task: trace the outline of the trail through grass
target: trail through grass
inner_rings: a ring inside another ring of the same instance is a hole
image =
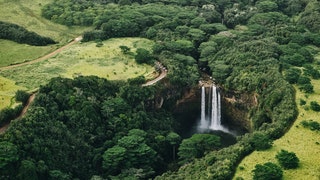
[[[267,162],[271,162],[278,163],[274,156],[282,149],[287,150],[295,153],[300,160],[299,168],[291,170],[284,170],[284,180],[320,180],[320,133],[311,130],[303,127],[300,123],[304,120],[311,120],[311,119],[320,123],[320,112],[316,112],[312,111],[309,107],[311,101],[316,101],[320,104],[320,80],[313,80],[312,83],[314,86],[315,93],[308,95],[299,91],[296,87],[296,102],[298,106],[299,110],[299,115],[297,119],[289,131],[282,137],[274,142],[273,148],[265,151],[255,151],[251,154],[242,160],[242,161],[238,167],[234,179],[241,177],[246,180],[252,179],[253,175],[251,171],[253,170],[256,164],[262,164]],[[303,106],[299,105],[301,99],[307,101],[307,104]]]
[[[151,66],[143,64],[142,65],[136,64],[133,55],[137,48],[151,49],[153,42],[149,40],[141,38],[118,38],[101,42],[105,45],[101,47],[96,47],[96,42],[80,43],[74,44],[67,49],[64,50],[55,56],[46,60],[32,64],[0,71],[0,76],[9,79],[19,86],[29,90],[35,89],[41,85],[46,84],[51,78],[60,76],[71,78],[80,75],[94,75],[112,80],[124,80],[142,75],[150,78],[154,70],[155,69]],[[121,45],[129,47],[132,54],[123,54],[119,47]],[[12,90],[18,90],[15,86]],[[9,98],[15,94],[10,94]]]
[[[86,30],[90,29],[90,27],[69,27],[57,24],[50,21],[41,17],[41,9],[44,5],[49,3],[54,0],[0,0],[0,21],[3,21],[12,23],[17,24],[27,29],[27,30],[35,32],[43,36],[49,37],[55,40],[59,44],[42,47],[15,43],[11,41],[0,40],[0,67],[6,66],[11,64],[23,62],[27,60],[35,59],[65,44],[69,41],[82,34]]]
[[[29,61],[45,55],[52,51],[57,47],[53,46],[37,46],[39,47],[32,46],[25,44],[19,44],[11,41],[5,40],[0,40],[0,59],[1,59],[0,63],[0,67],[10,66],[8,65],[20,63],[25,61]]]

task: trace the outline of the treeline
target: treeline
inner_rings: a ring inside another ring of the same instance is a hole
[[[44,37],[39,35],[34,32],[31,32],[22,27],[15,24],[4,22],[0,21],[0,39],[5,39],[13,41],[19,43],[23,43],[31,45],[40,46],[44,46],[50,44],[55,44],[56,42],[50,38],[48,37]]]

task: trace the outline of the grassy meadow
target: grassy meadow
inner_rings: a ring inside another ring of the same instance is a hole
[[[49,3],[54,0],[0,0],[0,21],[8,22],[20,25],[30,31],[36,32],[40,35],[44,36],[49,37],[59,43],[55,45],[41,47],[39,46],[31,46],[23,44],[20,44],[9,41],[4,40],[0,40],[0,67],[7,66],[11,64],[18,63],[30,60],[35,59],[61,46],[71,40],[80,35],[86,30],[91,29],[87,27],[69,27],[57,24],[50,21],[41,17],[41,10],[42,6]]]
[[[136,64],[133,55],[127,54],[123,54],[119,46],[123,45],[131,48],[130,52],[134,53],[137,48],[151,49],[153,42],[149,40],[140,38],[117,38],[115,39],[111,39],[102,42],[104,46],[100,47],[96,47],[96,42],[78,43],[73,45],[61,52],[55,56],[43,61],[35,63],[0,71],[0,76],[4,77],[9,81],[17,85],[12,87],[12,91],[19,89],[19,87],[23,89],[32,90],[48,82],[51,78],[60,76],[61,77],[66,77],[71,78],[80,75],[94,75],[112,80],[125,80],[129,78],[133,78],[143,74],[147,78],[152,78],[154,69],[153,67],[145,64],[141,65]],[[7,102],[6,105],[8,105],[8,101],[13,97],[14,93],[5,93],[9,95],[5,97],[0,94],[0,98]],[[6,88],[10,90],[11,85]]]
[[[29,61],[45,55],[57,48],[54,46],[40,46],[38,47],[32,46],[25,44],[19,44],[12,41],[4,40],[0,39],[0,60],[1,58],[0,64],[0,68],[14,64],[20,63],[25,61]]]
[[[14,103],[13,98],[17,90],[26,90],[24,89],[26,88],[15,85],[15,82],[13,81],[0,76],[0,109],[10,106]]]
[[[71,78],[78,75],[95,75],[106,78],[110,80],[123,80],[141,75],[151,78],[153,70],[153,67],[145,65],[137,65],[132,55],[125,55],[121,53],[119,46],[124,45],[131,48],[131,52],[135,52],[135,48],[143,48],[148,49],[152,47],[152,42],[148,40],[139,38],[131,38],[113,39],[103,42],[103,46],[98,48],[94,42],[84,43],[77,43],[53,57],[38,63],[31,64],[6,70],[1,68],[12,64],[16,64],[36,59],[45,55],[66,44],[93,27],[69,27],[54,23],[41,17],[41,8],[54,0],[0,0],[0,21],[8,22],[20,25],[30,31],[34,31],[40,35],[52,38],[58,43],[54,45],[46,46],[32,46],[24,44],[20,44],[6,40],[0,40],[0,108],[10,106],[15,102],[11,101],[17,89],[32,90],[48,82],[51,78],[59,76]]]
[[[241,177],[246,180],[252,179],[253,175],[251,171],[253,170],[256,164],[263,164],[269,162],[278,163],[275,157],[278,152],[282,149],[295,153],[300,160],[299,166],[297,169],[289,170],[284,170],[284,180],[320,180],[320,133],[311,130],[303,127],[300,123],[304,120],[312,120],[316,121],[320,123],[320,112],[312,111],[309,107],[311,101],[316,101],[320,104],[320,80],[313,80],[312,83],[314,85],[314,89],[316,93],[311,94],[307,94],[303,93],[296,88],[296,102],[298,106],[299,110],[299,114],[297,119],[294,123],[290,130],[282,137],[274,142],[273,146],[271,149],[264,151],[255,151],[251,154],[242,160],[237,169],[234,179]],[[300,106],[300,99],[307,101],[306,105]]]

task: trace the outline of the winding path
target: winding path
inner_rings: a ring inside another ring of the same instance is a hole
[[[59,53],[70,46],[82,40],[82,36],[79,36],[69,43],[63,46],[48,54],[39,58],[29,61],[17,64],[11,65],[5,67],[1,67],[0,70],[6,70],[22,66],[26,65],[31,64],[45,60]]]
[[[30,105],[33,101],[35,97],[36,93],[33,93],[29,98],[26,105],[24,107],[19,116],[14,119],[14,120],[17,119],[22,118],[20,117],[24,116],[28,109]],[[10,121],[0,128],[0,134],[3,134],[8,128],[11,122],[12,121]]]
[[[142,85],[144,88],[144,86],[148,86],[152,85],[156,83],[162,79],[167,76],[167,70],[163,68],[161,68],[161,73],[158,77],[154,79],[149,81]]]

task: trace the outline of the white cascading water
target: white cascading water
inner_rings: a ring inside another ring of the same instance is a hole
[[[221,123],[221,99],[220,94],[218,90],[215,86],[212,86],[212,98],[211,117],[211,122],[210,129],[217,130],[221,130],[223,129]]]
[[[220,130],[225,132],[229,132],[229,130],[222,125],[221,122],[221,97],[219,91],[217,87],[213,85],[212,87],[208,87],[209,89],[207,98],[208,102],[206,102],[206,87],[203,86],[201,89],[201,118],[200,122],[198,126],[199,130],[211,129],[214,130]],[[206,107],[206,103],[208,103],[207,106],[209,107]],[[208,108],[207,112],[206,113],[206,108]]]
[[[206,87],[202,86],[201,91],[201,115],[200,128],[206,128],[206,124],[207,124],[206,120],[205,107],[205,88]]]

